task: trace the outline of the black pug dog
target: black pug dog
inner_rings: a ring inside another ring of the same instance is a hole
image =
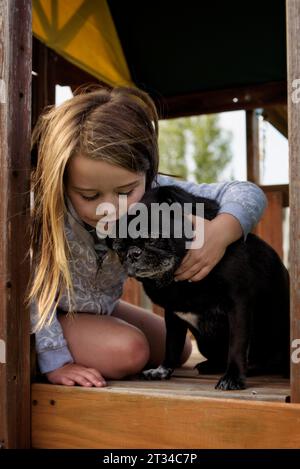
[[[244,389],[246,376],[258,374],[289,374],[289,274],[276,252],[260,238],[250,233],[245,241],[241,238],[227,247],[223,257],[205,278],[198,282],[174,281],[174,272],[179,266],[186,252],[186,237],[175,238],[172,229],[168,238],[162,237],[160,228],[154,235],[148,228],[149,239],[144,236],[120,238],[107,238],[108,247],[116,251],[128,274],[142,282],[145,292],[153,302],[164,308],[167,334],[165,357],[163,363],[156,369],[147,370],[142,373],[146,379],[168,379],[179,362],[183,349],[188,327],[194,335],[200,352],[208,360],[197,365],[200,373],[223,373],[215,389],[228,390]],[[204,204],[204,219],[212,220],[218,213],[218,204],[213,200],[194,196],[179,187],[164,186],[152,189],[146,193],[141,201],[149,208],[153,202],[171,204],[175,202],[182,204],[192,202],[194,214],[197,201]],[[137,215],[131,215],[126,219],[127,226]],[[121,223],[122,217],[117,223]]]

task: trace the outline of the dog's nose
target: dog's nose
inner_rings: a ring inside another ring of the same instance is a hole
[[[133,247],[129,248],[127,256],[131,261],[135,261],[140,257],[142,253],[142,249],[141,249],[138,247]]]

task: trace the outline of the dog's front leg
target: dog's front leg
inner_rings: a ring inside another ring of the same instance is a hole
[[[165,310],[166,340],[165,357],[163,363],[158,368],[145,370],[142,374],[144,378],[151,380],[169,379],[174,371],[174,368],[180,364],[180,360],[184,347],[187,330],[187,323],[181,319],[172,311]]]
[[[240,302],[235,309],[229,313],[229,338],[228,361],[227,369],[225,374],[219,381],[215,387],[216,389],[225,390],[236,390],[245,389],[245,383],[247,368],[248,349],[249,347],[251,322],[251,314],[248,306]]]

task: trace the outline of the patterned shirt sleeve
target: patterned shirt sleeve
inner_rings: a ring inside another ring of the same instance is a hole
[[[36,349],[38,362],[41,373],[46,373],[61,367],[67,363],[70,363],[74,362],[73,358],[67,345],[66,339],[64,337],[62,328],[59,321],[58,322],[56,312],[50,325],[45,325],[38,331],[34,331],[38,320],[38,311],[36,302],[32,302],[30,310],[31,318],[31,330],[35,335]]]
[[[232,215],[240,222],[244,235],[244,240],[246,240],[248,234],[259,221],[267,205],[267,200],[265,194],[256,184],[246,181],[240,181],[213,183],[209,184],[205,183],[199,184],[192,182],[177,180],[168,176],[158,175],[156,182],[152,185],[177,185],[194,195],[208,198],[216,200],[220,204],[219,214],[224,213],[228,213]]]

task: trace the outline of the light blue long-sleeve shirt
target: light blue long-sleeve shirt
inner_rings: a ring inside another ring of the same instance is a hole
[[[97,272],[97,258],[92,235],[87,231],[68,198],[68,211],[65,221],[65,232],[70,247],[71,257],[69,264],[73,284],[75,299],[75,308],[77,312],[86,312],[98,314],[111,314],[122,294],[123,285],[126,278],[126,272],[115,257],[105,257],[101,269]],[[207,184],[200,184],[174,179],[167,176],[158,175],[152,186],[161,185],[177,185],[195,195],[216,200],[220,207],[218,213],[227,213],[232,215],[240,222],[245,240],[247,235],[258,222],[267,205],[266,197],[261,189],[251,182],[238,181]],[[62,327],[55,314],[50,326],[45,325],[42,329],[35,333],[36,339],[36,348],[39,366],[42,373],[47,373],[74,361],[63,333]],[[38,317],[36,303],[31,304],[31,322],[33,331]],[[68,311],[67,295],[62,295],[58,305],[63,310]]]

